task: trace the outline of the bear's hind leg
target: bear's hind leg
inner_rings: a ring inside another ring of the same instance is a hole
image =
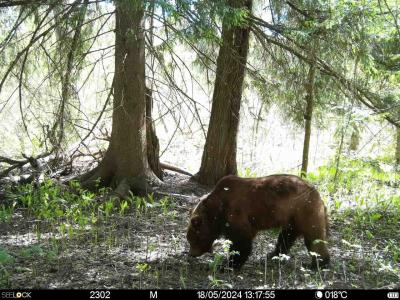
[[[322,235],[316,235],[306,236],[305,234],[304,238],[305,244],[309,252],[313,252],[318,254],[318,256],[313,255],[312,257],[312,261],[311,268],[315,269],[323,267],[329,265],[330,260],[330,256],[327,248],[324,234],[320,234]]]
[[[292,223],[291,223],[287,225],[287,226],[283,228],[278,237],[277,243],[274,250],[267,255],[267,258],[271,258],[275,256],[279,256],[279,254],[287,254],[292,246],[293,246],[297,238],[297,234]]]

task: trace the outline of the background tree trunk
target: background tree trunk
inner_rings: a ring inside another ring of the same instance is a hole
[[[153,124],[152,113],[153,102],[152,95],[152,91],[146,87],[146,127],[147,149],[147,154],[148,160],[150,167],[157,177],[161,179],[163,178],[163,174],[160,163],[159,158],[159,141],[156,134],[155,128]]]
[[[236,154],[240,107],[249,43],[249,33],[250,29],[247,27],[231,26],[228,19],[223,21],[222,34],[222,42],[217,60],[216,78],[214,88],[210,121],[200,169],[195,178],[198,182],[211,185],[216,183],[222,177],[229,174],[237,174]],[[252,7],[252,0],[229,0],[228,5],[235,8],[246,7],[250,12]]]
[[[304,136],[303,153],[302,158],[301,177],[306,177],[308,168],[309,155],[310,141],[311,133],[312,117],[314,105],[315,83],[315,74],[316,68],[315,63],[312,63],[309,68],[308,76],[306,86],[306,93],[307,91],[306,100],[306,105],[304,117],[305,121],[305,131]]]
[[[147,154],[148,160],[150,167],[155,174],[158,178],[162,179],[163,175],[159,159],[159,142],[158,138],[156,134],[155,128],[152,117],[153,101],[152,93],[153,87],[153,82],[149,81],[150,87],[146,87],[146,128],[147,150]],[[153,48],[154,46],[154,22],[155,0],[151,0],[149,4],[148,14],[146,18],[149,22],[149,29],[148,31],[150,47]],[[154,71],[155,67],[155,57],[153,54],[150,58],[150,66],[149,70],[152,74],[152,77],[156,76]]]
[[[115,1],[116,9],[115,13],[116,19],[115,40],[115,77],[111,140],[107,151],[102,161],[96,169],[89,174],[88,183],[100,177],[102,185],[111,185],[116,186],[123,183],[125,193],[129,187],[139,182],[144,183],[155,177],[149,166],[146,145],[146,111],[145,86],[144,9],[143,4],[137,1],[119,0]]]
[[[360,141],[360,132],[357,126],[358,125],[353,124],[352,127],[352,133],[350,138],[350,142],[349,149],[351,151],[355,151],[358,149]]]

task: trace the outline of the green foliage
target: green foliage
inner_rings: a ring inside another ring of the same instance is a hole
[[[374,243],[384,243],[384,251],[386,258],[381,263],[386,271],[392,270],[394,275],[399,276],[391,267],[391,263],[399,263],[399,248],[391,237],[396,232],[400,218],[400,198],[398,194],[398,187],[400,180],[399,174],[395,172],[387,172],[388,166],[378,160],[343,159],[337,178],[337,183],[332,182],[335,171],[334,162],[330,165],[320,167],[315,174],[310,173],[308,179],[315,183],[323,198],[327,203],[330,218],[333,223],[345,224],[340,233],[343,238],[343,246],[361,251],[364,246],[363,238]]]
[[[150,268],[149,264],[145,263],[140,263],[136,265],[136,270],[140,271],[139,272],[139,273],[143,273],[148,271]]]
[[[5,249],[1,248],[0,249],[0,288],[6,287],[9,283],[9,280],[10,274],[6,267],[14,262],[13,258]]]
[[[5,265],[13,262],[13,259],[11,255],[4,249],[0,248],[0,265]]]
[[[135,212],[137,216],[141,216],[141,215],[145,216],[149,214],[158,212],[161,208],[161,214],[168,214],[172,210],[173,206],[168,197],[164,197],[156,201],[156,200],[153,194],[148,194],[147,197],[142,197],[136,196],[131,192],[129,192],[129,196],[127,202],[134,207]]]
[[[161,198],[163,199],[160,199],[159,203],[161,207],[163,213],[166,214],[167,214],[170,208],[171,208],[171,204],[169,198],[165,197]]]
[[[272,1],[270,9],[275,23],[283,28],[284,36],[287,36],[303,49],[303,55],[309,57],[315,56],[324,61],[328,62],[345,77],[350,79],[363,88],[372,92],[369,96],[372,106],[383,110],[384,116],[391,116],[393,120],[398,120],[399,108],[399,91],[398,86],[400,75],[398,62],[400,33],[396,30],[394,16],[398,16],[399,10],[393,2],[371,1],[361,2],[344,0],[342,1],[319,1],[315,2],[305,1],[286,2]],[[268,104],[272,101],[281,109],[283,119],[289,119],[300,127],[304,124],[305,92],[309,63],[292,56],[278,46],[267,45],[272,49],[260,52],[255,46],[253,50],[252,64],[266,64],[260,73],[267,80],[260,85],[258,77],[252,84],[258,92],[261,99]],[[349,98],[349,102],[354,102],[353,92],[344,93],[339,83],[326,74],[317,72],[315,82],[314,117],[314,125],[325,126],[332,116],[343,114],[340,110],[334,109],[343,102],[343,98]]]
[[[41,257],[45,255],[45,253],[41,246],[39,245],[34,245],[30,247],[25,249],[24,249],[20,252],[20,256],[24,258],[30,258]]]
[[[9,206],[7,206],[4,204],[3,203],[0,207],[0,223],[3,222],[9,222],[12,220],[12,216],[14,212],[14,208],[16,203],[14,201],[13,205]]]
[[[239,176],[242,177],[249,178],[253,178],[258,177],[257,173],[253,171],[249,168],[248,167],[243,170],[240,170],[238,173]]]
[[[388,239],[390,240],[387,243],[387,245],[384,249],[385,253],[387,253],[392,256],[393,261],[396,262],[400,262],[400,248],[399,243],[392,239]]]
[[[100,219],[108,220],[116,213],[123,215],[127,213],[132,206],[137,216],[160,212],[167,215],[173,207],[167,196],[157,201],[152,193],[145,197],[134,196],[131,192],[129,198],[122,201],[112,196],[109,200],[101,202],[95,198],[101,198],[108,197],[110,190],[109,188],[102,188],[97,195],[92,192],[82,189],[79,182],[71,181],[69,184],[70,189],[60,186],[48,178],[44,182],[38,185],[35,183],[18,186],[15,190],[8,190],[7,197],[12,204],[8,205],[4,204],[0,207],[0,221],[10,221],[13,213],[17,207],[24,207],[29,215],[34,216],[39,219],[53,222],[57,224],[58,230],[62,235],[67,234],[72,238],[74,234],[74,225],[77,225],[79,229],[83,229],[87,226],[97,224]],[[36,232],[40,235],[40,230]]]
[[[148,272],[150,270],[151,266],[147,263],[140,263],[136,264],[136,269],[139,273],[140,278],[139,283],[141,288],[142,280],[142,276]]]
[[[127,201],[126,200],[122,200],[124,201],[121,201],[120,206],[120,214],[121,216],[124,215],[125,209],[126,211],[129,207],[129,205]]]
[[[349,193],[359,191],[366,184],[369,186],[373,186],[379,192],[387,187],[393,187],[397,186],[400,179],[400,175],[395,172],[388,172],[389,165],[386,164],[380,160],[362,159],[343,159],[340,166],[337,177],[337,182],[332,182],[336,173],[336,165],[334,161],[325,166],[319,167],[316,173],[309,172],[308,179],[326,188],[329,193],[334,193],[334,186],[339,186],[342,191]],[[397,203],[397,197],[391,194],[390,199],[393,203]],[[362,201],[359,197],[356,196],[357,201]],[[382,196],[386,196],[386,191]]]

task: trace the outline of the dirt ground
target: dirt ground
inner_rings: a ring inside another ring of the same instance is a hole
[[[398,246],[400,237],[387,232],[388,238],[381,234],[379,239],[369,240],[363,237],[363,231],[353,232],[361,237],[362,245],[350,245],[343,241],[343,231],[350,223],[336,221],[335,217],[331,215],[331,233],[329,242],[332,264],[328,270],[312,271],[306,268],[311,261],[302,240],[297,241],[291,252],[290,258],[281,260],[266,260],[266,255],[274,246],[278,231],[269,231],[259,234],[254,243],[254,249],[251,256],[240,272],[236,273],[229,269],[224,261],[217,263],[217,253],[221,256],[223,239],[215,242],[213,254],[208,254],[198,258],[187,258],[188,244],[185,237],[188,218],[188,210],[195,205],[197,197],[207,192],[206,188],[189,181],[188,177],[169,174],[165,179],[169,187],[162,192],[173,194],[168,210],[150,209],[143,214],[131,209],[124,215],[114,214],[109,219],[76,231],[73,236],[62,235],[52,224],[27,216],[23,209],[17,209],[11,221],[0,223],[0,245],[11,257],[11,263],[2,265],[3,273],[2,287],[13,288],[169,288],[175,289],[186,288],[395,288],[399,288],[398,265],[388,267],[381,263],[388,260],[384,250],[387,238],[394,239]]]

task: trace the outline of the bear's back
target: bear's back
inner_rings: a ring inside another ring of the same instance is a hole
[[[231,220],[240,219],[248,219],[251,224],[258,230],[281,226],[285,225],[298,214],[304,214],[304,212],[310,205],[310,201],[314,201],[319,199],[310,198],[310,194],[316,192],[315,188],[310,184],[299,177],[294,175],[284,174],[277,174],[264,177],[254,178],[242,178],[235,176],[226,176],[219,181],[213,191],[214,196],[224,202],[225,212],[226,217]]]

